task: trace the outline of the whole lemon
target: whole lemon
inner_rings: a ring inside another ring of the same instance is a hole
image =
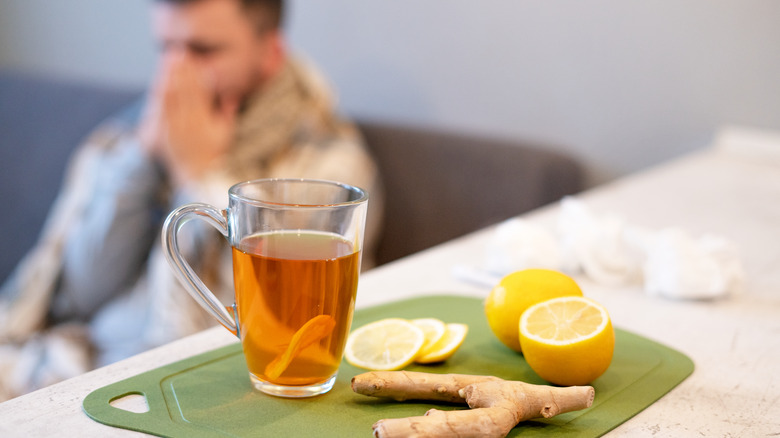
[[[527,269],[512,273],[504,277],[490,292],[485,302],[485,311],[490,328],[498,339],[506,346],[518,352],[522,352],[519,337],[519,324],[520,318],[524,311],[533,305],[548,299],[566,296],[583,296],[582,291],[576,282],[570,277],[560,272],[546,269]]]

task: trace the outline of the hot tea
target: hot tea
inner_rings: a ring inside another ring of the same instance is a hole
[[[260,179],[238,183],[229,189],[229,207],[223,210],[201,203],[184,204],[170,213],[163,226],[163,251],[174,273],[190,295],[225,328],[240,338],[254,388],[269,395],[293,398],[316,396],[330,391],[335,383],[354,309],[369,194],[360,188],[333,181],[302,179]],[[235,305],[227,308],[208,288],[180,252],[178,230],[186,221],[198,218],[220,231],[233,246],[233,271],[235,287]]]
[[[311,231],[282,231],[252,235],[244,238],[233,250],[233,261],[238,325],[248,367],[252,378],[282,386],[300,386],[320,383],[334,376],[340,363],[353,312],[359,272],[360,255],[350,242],[335,234]]]

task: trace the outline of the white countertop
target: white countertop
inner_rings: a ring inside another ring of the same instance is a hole
[[[743,293],[712,301],[679,301],[646,295],[640,287],[604,287],[583,278],[577,278],[585,294],[601,302],[609,311],[615,325],[675,348],[689,356],[697,366],[693,374],[661,399],[608,434],[612,436],[727,436],[731,437],[780,436],[780,220],[780,166],[777,161],[756,159],[717,149],[709,149],[589,191],[577,197],[595,211],[619,214],[629,223],[655,229],[676,225],[695,235],[710,233],[728,238],[737,244],[748,282]],[[77,430],[80,436],[133,436],[139,433],[104,426],[89,419],[82,411],[81,401],[92,391],[106,385],[234,341],[227,331],[218,327],[56,385],[0,404],[0,436],[59,436],[63,430]],[[478,266],[482,263],[486,242],[493,229],[486,229],[367,272],[361,277],[357,303],[359,308],[414,296],[441,293],[485,297],[490,288],[460,280],[451,273],[456,265]],[[556,219],[557,204],[522,216],[537,224],[549,224]]]

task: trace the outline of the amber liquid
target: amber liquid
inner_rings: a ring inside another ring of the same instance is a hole
[[[351,243],[333,234],[310,232],[277,232],[246,237],[233,251],[234,278],[240,335],[249,371],[257,379],[277,385],[290,386],[302,386],[320,383],[335,375],[342,357],[344,346],[352,319],[358,279],[360,254],[354,250]],[[326,326],[311,327],[321,320],[327,320]],[[284,364],[279,368],[280,359]]]

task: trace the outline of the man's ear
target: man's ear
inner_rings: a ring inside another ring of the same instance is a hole
[[[274,77],[283,67],[286,57],[286,49],[282,35],[279,30],[270,31],[263,36],[258,49],[258,59],[260,71],[264,81]]]

